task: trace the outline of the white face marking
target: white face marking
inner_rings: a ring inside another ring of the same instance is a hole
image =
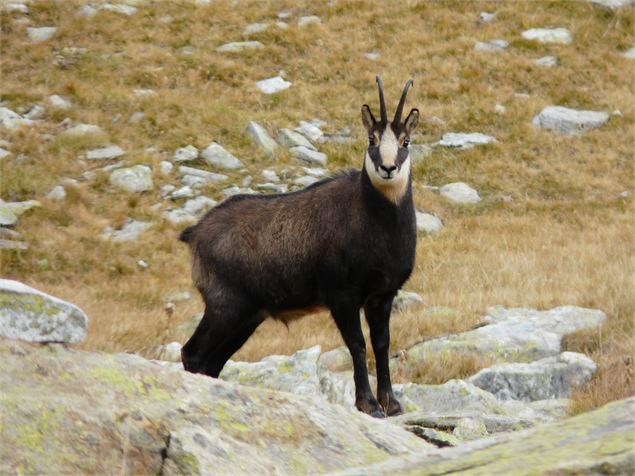
[[[395,165],[396,160],[398,151],[398,142],[390,126],[387,126],[381,138],[379,146],[379,150],[383,165],[387,166],[391,166]]]
[[[373,186],[389,200],[397,205],[406,192],[408,184],[411,164],[409,156],[402,164],[399,170],[394,172],[391,178],[387,179],[380,175],[376,169],[370,155],[366,151],[365,158],[365,168]]]

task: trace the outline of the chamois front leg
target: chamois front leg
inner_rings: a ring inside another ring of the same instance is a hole
[[[339,302],[331,307],[331,312],[341,334],[352,356],[354,368],[354,377],[356,393],[356,407],[361,411],[375,417],[385,417],[385,414],[381,406],[371,391],[368,376],[368,371],[366,363],[366,343],[361,328],[359,309],[350,303],[343,302]]]
[[[392,388],[390,376],[388,355],[389,351],[390,335],[389,324],[392,305],[394,295],[387,295],[381,297],[369,298],[364,307],[365,316],[370,328],[371,338],[376,361],[377,383],[377,398],[385,412],[389,416],[397,415],[403,413],[402,406],[395,397]]]

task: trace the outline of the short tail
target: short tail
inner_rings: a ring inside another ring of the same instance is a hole
[[[192,232],[193,233],[195,226],[189,226],[182,231],[179,236],[179,240],[183,242],[188,243],[190,240]]]

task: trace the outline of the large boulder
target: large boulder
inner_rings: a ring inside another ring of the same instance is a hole
[[[0,378],[0,416],[0,467],[3,473],[92,474],[273,474],[320,474],[382,461],[392,456],[422,454],[437,450],[389,421],[376,419],[315,398],[238,385],[156,364],[134,355],[89,353],[54,345],[40,347],[24,343],[0,340],[0,360],[4,363]]]
[[[125,168],[121,168],[113,171],[110,176],[109,181],[113,185],[125,191],[130,193],[150,191],[154,188],[152,177],[152,171],[150,167],[143,165],[134,165],[136,166]]]
[[[602,111],[579,110],[558,106],[550,106],[542,110],[533,120],[534,126],[550,130],[556,132],[570,135],[582,133],[592,129],[598,128],[604,124],[609,120],[609,113]]]
[[[88,318],[84,312],[76,306],[72,304],[37,290],[17,281],[0,279],[0,336],[29,342],[49,342],[76,343],[81,341],[85,338],[88,324]]]

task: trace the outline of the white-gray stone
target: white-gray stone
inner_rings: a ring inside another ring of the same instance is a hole
[[[0,148],[0,160],[4,159],[5,158],[10,155],[11,155],[11,152],[1,147]]]
[[[176,200],[184,198],[191,198],[195,196],[194,192],[190,186],[186,185],[178,189],[174,190],[169,193],[169,198],[173,200]]]
[[[595,363],[589,358],[583,354],[571,352],[564,352],[557,356],[548,357],[529,363],[508,363],[496,365],[482,370],[468,379],[470,383],[493,394],[497,398],[501,400],[511,400],[534,401],[569,397],[572,391],[587,383],[591,378],[596,369]]]
[[[47,195],[46,193],[46,198],[50,200],[59,201],[64,200],[66,197],[66,193],[65,188],[61,185],[56,185]]]
[[[494,137],[481,133],[446,133],[438,143],[438,145],[448,147],[453,147],[461,149],[467,149],[479,145],[487,144],[497,142]]]
[[[479,20],[484,23],[488,23],[493,21],[496,17],[496,13],[481,12],[479,15]]]
[[[267,182],[268,183],[257,184],[256,187],[259,191],[268,192],[281,193],[285,193],[289,190],[286,184]]]
[[[179,208],[179,209],[168,210],[163,213],[163,217],[168,221],[174,225],[180,225],[196,221],[196,217]]]
[[[247,133],[255,144],[257,146],[264,151],[267,156],[272,157],[274,156],[277,148],[277,144],[274,140],[261,125],[254,121],[250,121],[247,126]]]
[[[262,49],[264,46],[261,42],[257,41],[244,41],[240,42],[232,42],[224,44],[215,49],[219,52],[229,52],[233,53],[248,50]]]
[[[326,169],[318,167],[302,167],[305,173],[309,175],[317,178],[321,178],[326,176],[328,172]]]
[[[159,163],[159,168],[160,172],[162,175],[166,175],[170,174],[173,170],[174,169],[174,165],[169,161],[164,160]]]
[[[402,312],[415,305],[420,305],[424,303],[423,299],[418,293],[410,291],[399,290],[393,301],[392,308],[393,312]]]
[[[485,42],[477,42],[474,47],[475,51],[487,52],[494,51],[502,51],[506,49],[509,45],[507,41],[500,39],[495,39]]]
[[[288,148],[298,147],[302,146],[308,149],[316,150],[316,147],[303,135],[295,131],[285,128],[279,130],[278,135],[278,142],[282,145]]]
[[[181,177],[181,183],[185,186],[191,187],[193,189],[197,190],[211,183],[215,183],[208,180],[202,177],[188,174]]]
[[[571,33],[565,28],[534,28],[525,31],[522,33],[522,37],[527,40],[533,41],[537,41],[541,43],[571,44],[572,40]]]
[[[370,52],[368,52],[363,55],[366,59],[373,61],[377,61],[381,56],[380,52],[374,51]]]
[[[145,97],[154,96],[156,93],[156,91],[152,89],[146,88],[136,88],[138,89],[133,89],[133,94],[138,97]]]
[[[39,105],[35,105],[29,109],[27,113],[22,116],[27,119],[34,120],[38,120],[44,118],[45,108]]]
[[[254,190],[250,188],[240,187],[234,185],[223,190],[220,192],[226,197],[230,197],[235,195],[244,194],[254,194],[258,193]]]
[[[623,53],[623,56],[628,59],[635,60],[635,46],[631,48]]]
[[[131,16],[137,13],[137,8],[133,6],[122,4],[115,4],[105,3],[103,4],[99,4],[94,6],[99,10],[103,10],[108,11],[127,16]]]
[[[241,161],[226,150],[219,144],[213,141],[201,154],[202,157],[208,164],[219,168],[232,170],[242,168],[243,164]]]
[[[494,109],[494,111],[498,114],[505,114],[507,109],[504,105],[500,104],[495,104]]]
[[[283,29],[283,30],[288,28],[288,23],[281,21],[276,21],[275,24],[279,29]]]
[[[66,98],[62,96],[58,95],[52,95],[47,98],[49,103],[53,108],[65,110],[72,108],[72,103]]]
[[[125,151],[118,146],[114,145],[110,145],[108,146],[90,150],[83,156],[80,158],[87,160],[112,160],[125,155]]]
[[[461,204],[474,204],[480,202],[481,199],[477,191],[466,184],[462,182],[457,182],[444,185],[439,190],[440,194],[447,199],[454,203]]]
[[[68,137],[80,137],[92,135],[103,135],[104,131],[98,126],[89,124],[77,124],[65,130],[61,135]]]
[[[294,180],[294,184],[302,187],[306,187],[315,183],[319,181],[319,179],[315,177],[309,175],[305,176],[299,177]]]
[[[287,81],[279,76],[274,77],[258,81],[256,83],[257,88],[262,92],[266,94],[273,94],[287,89],[293,84],[289,81]]]
[[[157,357],[159,360],[173,362],[181,362],[181,351],[182,347],[179,342],[171,342],[171,343],[163,345],[158,346],[156,350]]]
[[[90,18],[94,17],[97,13],[97,9],[89,5],[82,5],[78,10],[76,14],[77,16],[85,18]]]
[[[318,165],[325,166],[327,162],[327,158],[326,154],[311,149],[303,146],[296,147],[292,147],[290,150],[291,155],[300,161],[307,164],[312,165]]]
[[[635,4],[635,0],[589,0],[594,4],[613,10],[615,10],[626,6],[630,6]]]
[[[558,60],[556,57],[552,56],[545,56],[535,60],[534,63],[539,66],[548,67],[554,67],[558,65]]]
[[[25,200],[27,201],[9,202],[0,202],[0,206],[6,207],[11,210],[14,215],[18,217],[30,210],[34,208],[41,207],[41,203],[37,200]]]
[[[128,122],[128,123],[133,124],[137,124],[144,120],[146,116],[145,112],[138,111],[134,113],[129,117]]]
[[[267,30],[269,26],[267,24],[263,23],[251,23],[245,27],[242,33],[245,36],[249,36],[255,34],[261,33]]]
[[[115,230],[111,227],[108,227],[103,231],[102,236],[116,242],[132,241],[137,240],[142,233],[150,228],[153,225],[150,223],[132,219],[129,218],[120,229]]]
[[[28,14],[29,12],[28,6],[23,3],[8,3],[3,6],[4,10],[11,13],[17,13]]]
[[[304,121],[300,121],[299,126],[294,130],[306,137],[309,141],[313,141],[313,142],[317,141],[324,135],[322,131],[319,126],[312,122]]]
[[[24,125],[27,126],[35,124],[33,121],[22,117],[15,112],[9,109],[4,107],[0,107],[0,125],[8,129],[14,129]]]
[[[85,337],[88,324],[88,318],[84,312],[75,305],[44,293],[17,281],[0,279],[0,335],[5,338],[33,342],[52,342],[75,343],[82,341]]]
[[[8,240],[0,238],[0,250],[18,250],[23,251],[28,250],[28,244],[22,241]]]
[[[579,134],[595,128],[599,128],[609,120],[609,112],[603,111],[577,110],[559,106],[551,106],[544,109],[535,117],[532,122],[534,126],[569,135]]]
[[[183,207],[184,211],[192,215],[197,216],[207,211],[217,205],[216,201],[205,196],[201,196],[187,200]]]
[[[298,26],[301,28],[309,25],[316,24],[321,24],[321,20],[320,17],[313,15],[309,16],[302,16],[298,18]]]
[[[416,211],[416,226],[418,231],[424,232],[428,234],[433,234],[437,233],[442,230],[443,226],[442,222],[437,216],[424,212]]]
[[[27,34],[30,40],[34,42],[41,42],[46,41],[50,39],[54,36],[57,31],[57,27],[28,27],[27,30]]]
[[[154,186],[152,179],[152,171],[150,167],[143,165],[136,165],[132,167],[118,169],[112,172],[109,178],[109,182],[113,185],[127,192],[143,192],[152,190]]]
[[[262,177],[266,179],[268,181],[273,182],[275,183],[280,181],[280,179],[275,171],[270,169],[265,169],[261,171],[261,173]]]
[[[177,149],[174,154],[172,158],[173,162],[187,162],[192,161],[197,159],[199,155],[199,151],[196,147],[192,145],[188,145],[188,146]]]
[[[320,354],[318,361],[319,365],[332,372],[339,372],[348,371],[353,369],[353,363],[351,355],[347,347],[345,345]]]

